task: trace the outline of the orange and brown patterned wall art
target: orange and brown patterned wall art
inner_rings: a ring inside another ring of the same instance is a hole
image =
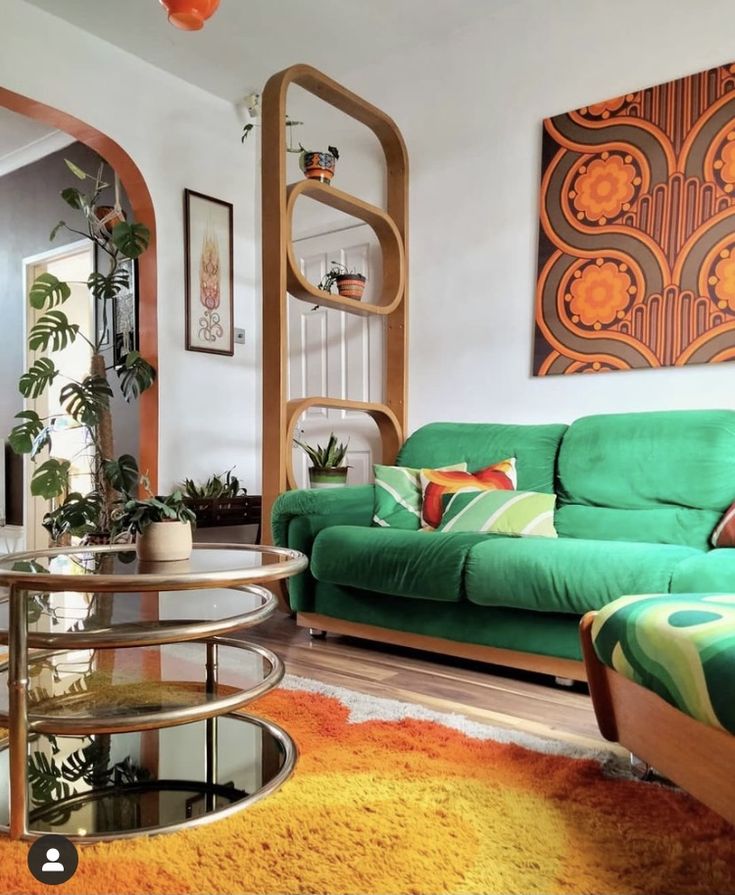
[[[548,375],[718,362],[735,359],[735,65],[729,65],[552,117],[544,122],[534,374]]]

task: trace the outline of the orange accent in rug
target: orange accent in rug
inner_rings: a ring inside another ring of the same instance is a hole
[[[348,709],[338,700],[307,692],[279,690],[258,701],[251,709],[281,724],[294,735],[302,754],[295,775],[279,792],[238,816],[184,833],[82,848],[78,874],[55,891],[73,893],[351,893],[735,893],[735,829],[686,795],[655,785],[605,777],[596,762],[539,753],[519,746],[475,739],[437,723],[417,720],[348,722]],[[26,871],[27,843],[0,842],[0,893],[47,892]]]

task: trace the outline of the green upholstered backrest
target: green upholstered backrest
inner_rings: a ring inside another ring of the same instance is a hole
[[[561,424],[543,425],[515,425],[468,423],[431,423],[419,429],[407,439],[398,456],[397,465],[412,467],[439,467],[466,461],[471,472],[511,457],[517,458],[518,489],[530,491],[553,492],[556,457],[561,439],[567,427]]]
[[[721,514],[735,498],[735,410],[701,410],[606,415],[585,417],[573,423],[563,438],[558,459],[558,482],[559,502],[555,522],[560,536],[688,544],[706,550],[709,537]]]

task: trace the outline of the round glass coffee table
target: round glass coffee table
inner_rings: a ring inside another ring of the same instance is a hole
[[[54,832],[83,843],[177,830],[234,814],[275,790],[292,774],[297,754],[291,738],[279,726],[237,710],[279,684],[284,672],[282,661],[270,650],[230,635],[259,623],[276,611],[276,598],[262,584],[290,577],[306,568],[307,558],[296,551],[267,546],[196,544],[189,561],[142,564],[130,545],[55,549],[0,557],[0,584],[8,589],[0,598],[0,643],[8,646],[8,661],[0,666],[0,727],[7,728],[7,739],[0,741],[0,830],[15,838],[32,838]]]

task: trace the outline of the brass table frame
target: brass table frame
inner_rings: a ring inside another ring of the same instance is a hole
[[[10,839],[28,839],[37,837],[29,828],[27,777],[27,760],[30,728],[28,707],[29,661],[29,643],[33,645],[33,634],[29,638],[25,596],[29,591],[126,593],[163,590],[191,590],[215,587],[245,589],[250,585],[280,580],[296,574],[306,568],[309,560],[300,552],[272,546],[204,543],[194,545],[194,551],[227,550],[258,553],[283,560],[257,567],[203,572],[170,571],[166,563],[158,563],[148,571],[129,575],[91,574],[82,576],[51,572],[13,571],[3,566],[59,556],[109,554],[131,552],[131,545],[57,548],[10,554],[0,559],[0,584],[8,587],[9,613],[8,636],[8,660],[9,716],[8,731],[10,806]],[[228,713],[277,685],[283,674],[282,662],[267,649],[249,646],[273,661],[272,673],[268,675],[268,685],[241,692],[242,701],[226,698],[207,714],[198,706],[163,711],[154,716],[119,716],[117,729],[138,730],[158,729],[205,718],[208,727],[205,763],[208,778],[216,779],[216,716]],[[211,639],[216,623],[201,620],[149,632],[122,630],[116,637],[114,627],[93,637],[94,648],[104,649],[203,640],[207,643],[206,688],[211,694],[216,688],[217,662],[217,642]],[[253,718],[254,722],[275,737],[284,748],[284,765],[276,776],[250,797],[221,810],[176,824],[105,836],[68,837],[89,842],[176,831],[222,818],[241,810],[273,791],[290,776],[296,761],[296,748],[288,735],[274,724]],[[85,648],[84,634],[67,633],[54,636],[54,647]],[[270,593],[265,605],[253,611],[244,627],[256,624],[276,610],[276,599]],[[48,720],[43,726],[44,732],[52,732]]]

